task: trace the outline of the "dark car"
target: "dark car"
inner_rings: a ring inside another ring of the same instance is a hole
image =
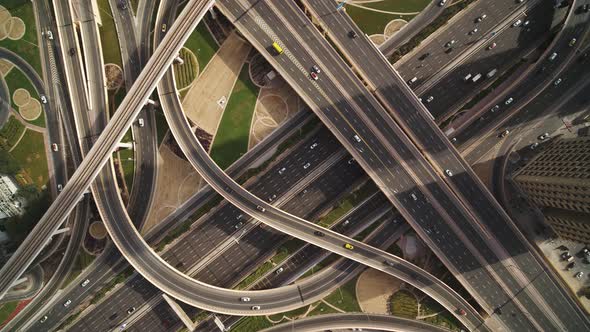
[[[70,48],[69,50],[69,54],[72,56],[76,54],[76,49],[74,48]]]
[[[118,8],[122,10],[128,9],[127,8],[127,4],[126,0],[119,0],[117,3]]]
[[[131,307],[127,310],[127,314],[132,314],[136,309],[135,307]]]
[[[351,30],[348,34],[350,38],[357,38],[358,36],[358,34],[353,30]]]
[[[422,54],[418,59],[421,61],[425,60],[429,55],[430,57],[430,53],[429,52],[425,52],[427,53]]]
[[[314,231],[314,235],[318,236],[319,237],[324,237],[325,235],[323,232],[319,231]]]

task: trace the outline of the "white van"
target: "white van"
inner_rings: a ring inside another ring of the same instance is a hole
[[[467,82],[472,76],[472,74],[471,73],[467,74],[464,78],[464,81]]]
[[[479,74],[475,75],[472,79],[472,83],[473,81],[474,83],[478,81],[482,76],[481,74]]]
[[[416,82],[417,81],[417,77],[414,77],[408,81],[408,84],[412,84]]]
[[[558,54],[555,52],[553,52],[548,59],[550,60],[548,61],[552,61],[555,60]]]
[[[497,70],[498,69],[494,69],[492,70],[486,74],[487,78],[491,78],[492,77],[496,74]]]

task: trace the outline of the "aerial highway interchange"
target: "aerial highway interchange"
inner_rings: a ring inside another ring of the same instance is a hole
[[[40,49],[45,81],[36,78],[35,87],[41,96],[50,96],[50,104],[44,104],[49,141],[63,150],[50,152],[52,204],[0,269],[0,297],[8,301],[20,279],[62,247],[63,253],[54,272],[31,302],[0,327],[1,331],[108,331],[121,330],[166,331],[184,328],[211,331],[237,326],[249,316],[269,316],[314,306],[372,268],[434,300],[463,331],[590,331],[589,316],[579,299],[516,222],[496,194],[472,168],[488,155],[507,152],[507,134],[545,126],[540,116],[551,116],[571,100],[580,100],[587,69],[578,65],[586,60],[590,1],[474,0],[392,65],[391,55],[457,6],[456,1],[426,1],[422,12],[379,47],[348,11],[357,1],[307,0],[172,0],[104,1],[110,8],[122,62],[120,79],[126,90],[114,107],[105,74],[104,23],[99,21],[95,2],[33,0],[39,31],[55,31]],[[192,120],[186,117],[176,69],[183,47],[198,25],[216,37],[221,26],[235,31],[303,102],[302,111],[285,121],[226,169],[216,164]],[[206,184],[159,221],[149,232],[145,229],[156,201],[161,172],[158,111],[163,113],[169,131],[163,140],[174,141],[174,150]],[[340,329],[417,330],[448,330],[422,319],[344,312],[274,325],[268,331],[310,331]],[[109,237],[101,255],[66,286],[65,282],[88,229],[91,214],[100,219]],[[433,268],[391,251],[393,243],[403,243],[412,233],[449,276],[444,279]],[[133,140],[133,184],[123,196],[119,171],[124,159],[114,159],[128,130]],[[329,225],[317,224],[326,214],[360,192],[367,196]],[[296,238],[300,246],[277,266],[272,255]],[[35,73],[18,55],[0,47],[0,57]],[[274,264],[246,287],[241,284],[268,262]],[[105,295],[101,289],[124,273],[126,280]],[[564,79],[572,93],[553,94]],[[165,238],[185,227],[182,237],[162,244]],[[88,307],[91,298],[102,291],[101,298]]]

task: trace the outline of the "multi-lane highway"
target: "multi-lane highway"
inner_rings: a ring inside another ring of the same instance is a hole
[[[419,14],[414,17],[405,25],[401,29],[391,36],[379,46],[380,51],[386,56],[389,56],[398,48],[406,43],[438,17],[448,6],[452,2],[445,2],[443,3],[439,0],[432,0]]]
[[[22,274],[24,270],[42,249],[46,240],[64,221],[103,166],[110,159],[110,155],[129,127],[152,91],[157,81],[161,77],[200,19],[211,5],[211,1],[202,1],[194,0],[189,2],[179,17],[178,23],[173,26],[151,58],[138,78],[138,83],[131,88],[122,102],[120,107],[96,142],[60,194],[26,239],[0,271],[0,295],[4,295],[14,281]]]
[[[288,71],[281,72],[288,81],[293,72],[300,72],[305,75],[307,71],[305,67],[310,68],[312,64],[317,64],[323,71],[328,73],[326,75],[322,74],[324,78],[321,82],[323,86],[333,84],[336,79],[341,85],[336,86],[341,90],[346,90],[350,85],[354,87],[355,83],[347,84],[343,77],[334,78],[330,76],[333,66],[329,67],[327,66],[339,61],[335,59],[328,62],[316,59],[314,63],[307,60],[308,64],[307,66],[296,63],[299,59],[303,59],[301,61],[306,57],[301,54],[303,53],[296,54],[295,48],[313,48],[316,53],[320,50],[323,55],[335,53],[331,51],[324,52],[321,48],[326,49],[325,46],[319,46],[316,42],[314,46],[313,39],[309,36],[318,35],[317,32],[312,29],[305,29],[310,23],[290,24],[281,14],[288,12],[288,8],[282,4],[278,4],[274,5],[270,3],[263,3],[259,2],[252,6],[251,4],[246,6],[248,14],[243,15],[236,9],[237,5],[229,5],[227,6],[235,11],[231,13],[226,12],[230,17],[234,18],[238,17],[241,18],[237,21],[237,25],[240,29],[239,21],[246,21],[245,17],[249,14],[254,13],[259,10],[264,14],[257,13],[259,16],[255,18],[255,23],[242,29],[242,33],[254,43],[263,54],[267,52],[265,47],[261,45],[268,45],[272,44],[272,41],[279,41],[287,50],[285,56],[280,56],[273,59],[271,56],[268,56],[271,62],[278,66],[285,65],[284,63],[293,62],[297,71],[293,71],[293,68]],[[427,119],[423,110],[424,114],[418,114],[414,113],[406,116],[407,121],[412,121],[417,129],[415,130],[434,130],[435,136],[426,132],[421,136],[423,139],[434,140],[435,143],[438,138],[439,140],[438,146],[434,144],[435,151],[440,152],[450,149],[450,154],[443,155],[434,160],[436,162],[443,165],[447,162],[444,158],[452,157],[449,161],[455,163],[452,168],[454,172],[458,171],[461,175],[453,177],[453,180],[447,182],[457,193],[461,194],[461,190],[455,190],[459,187],[464,190],[469,189],[478,191],[480,195],[468,197],[461,197],[467,202],[473,206],[477,207],[487,200],[491,205],[485,210],[482,212],[491,213],[491,217],[495,213],[497,217],[489,219],[490,221],[499,217],[504,223],[507,221],[507,217],[503,215],[498,205],[491,196],[480,183],[476,182],[467,188],[463,182],[473,181],[474,175],[470,169],[461,161],[460,157],[457,157],[456,152],[451,148],[449,143],[444,141],[440,140],[441,134],[437,128],[430,128],[434,125],[428,121],[423,121]],[[507,306],[516,305],[515,309],[511,309],[512,312],[523,312],[524,308],[523,303],[532,303],[529,297],[534,295],[538,299],[540,295],[536,289],[526,288],[525,292],[519,292],[530,283],[522,280],[523,277],[520,271],[513,272],[509,272],[505,266],[500,266],[494,269],[488,264],[495,264],[498,259],[504,259],[505,253],[501,247],[498,255],[498,243],[492,243],[490,247],[497,251],[495,253],[490,249],[485,248],[478,249],[482,251],[479,253],[472,244],[469,250],[462,249],[461,252],[472,252],[476,255],[474,258],[478,260],[486,270],[486,272],[491,274],[490,277],[494,278],[493,284],[497,283],[506,290],[508,291],[508,298],[512,298],[514,301],[508,301],[509,305],[505,305],[506,299],[499,300],[492,297],[487,301],[491,307],[486,308],[491,312],[493,311],[498,312],[497,307],[503,305]],[[553,322],[550,324],[544,314],[535,314],[534,319],[528,313],[522,315],[515,319],[500,317],[508,324],[516,324],[515,327],[528,321],[531,324],[535,326],[557,324],[557,326],[561,327],[562,322],[551,315],[551,310],[545,312],[549,313]],[[472,221],[469,220],[475,216],[459,211],[458,218],[454,218],[453,223],[456,223],[467,216],[467,220],[460,223],[460,229],[454,229],[454,232],[468,234],[472,241],[483,243],[486,243],[478,233],[479,229],[481,226],[477,224],[474,226]],[[369,61],[367,62],[378,66],[378,70],[374,70],[369,77],[384,77],[383,73],[388,71],[388,67],[382,68],[380,66],[381,61],[377,60]],[[372,145],[366,149],[378,149],[377,140],[370,137],[371,133],[364,131],[362,127],[360,127],[361,131],[358,136],[362,137],[366,140],[368,135]],[[435,176],[433,181],[425,180],[432,176],[428,174],[428,167],[424,166],[427,173],[417,174],[421,181],[427,181],[430,187],[434,184],[440,182]],[[417,100],[412,100],[410,97],[406,102],[407,111],[420,110]],[[286,37],[282,37],[280,33],[285,34],[281,30],[283,25],[287,26],[283,29],[293,33],[296,37],[294,42]],[[339,43],[338,38],[345,38],[349,39],[348,34],[349,29],[348,29],[340,23],[339,27],[343,27],[339,31],[346,30],[346,33],[340,33],[340,35],[332,39]],[[463,208],[462,203],[455,202],[450,204],[445,204],[446,211],[451,211],[458,208]],[[358,144],[353,143],[353,148],[349,149],[353,154],[358,153],[358,146],[362,146],[361,150],[367,146],[362,143],[362,139],[358,139]],[[402,89],[401,91],[393,94],[393,98],[397,98],[399,103],[400,96],[404,102],[404,98],[408,98],[407,91]],[[430,145],[432,147],[432,142],[428,142],[428,145],[418,139],[417,138],[415,133],[411,132],[409,134],[414,140],[419,142],[423,150],[427,150],[423,147]],[[404,192],[408,197],[411,194],[415,195],[419,199],[410,198],[409,201],[424,201],[426,198],[418,196],[415,190],[414,192]],[[252,38],[253,31],[257,31],[257,29],[268,35],[259,39],[255,38]],[[291,84],[294,85],[297,90],[299,84],[305,85],[305,84],[300,76],[295,78],[303,83],[290,81]],[[350,146],[352,139],[348,137],[344,139],[336,133],[344,144]],[[386,192],[391,195],[391,191],[388,193],[386,190],[392,190],[378,181],[381,179],[373,177],[376,182],[383,188],[385,188]],[[517,275],[506,280],[497,276],[498,272],[494,270],[496,269],[504,276]],[[407,219],[411,219],[411,215],[408,214],[406,210],[396,205],[401,211]],[[370,100],[367,100],[363,103],[364,113],[368,113],[367,106],[371,104]],[[387,127],[385,129],[388,135],[382,135],[390,139],[395,136]],[[441,255],[443,260],[453,256],[452,252],[447,251],[445,255]],[[433,236],[432,242],[428,244],[435,246],[436,240],[440,241],[440,236]],[[530,274],[530,276],[544,281],[543,276],[536,278],[540,271],[532,271],[537,273]],[[394,81],[392,85],[386,85],[383,87],[395,89],[397,84],[400,83]],[[508,221],[511,228],[500,230],[505,233],[509,230],[514,231],[515,227]],[[350,93],[350,95],[360,99],[363,92],[359,93]],[[379,158],[389,158],[387,153],[379,152]],[[381,117],[380,119],[380,113],[373,116],[375,116],[385,123],[387,123],[388,119]],[[304,45],[302,42],[297,36],[307,36]],[[484,278],[477,278],[480,283],[472,286],[481,287],[481,281],[486,278],[482,276]],[[314,105],[318,101],[310,101],[311,98],[307,97],[308,104]],[[498,231],[501,224],[496,225],[492,225],[494,231]],[[436,189],[436,185],[432,188],[441,193],[445,192],[445,186],[441,187],[442,192]],[[465,270],[466,264],[456,264],[455,267],[461,266],[461,269]],[[422,228],[422,235],[428,238],[429,236],[427,232]],[[378,128],[382,122],[376,121],[372,124]],[[392,144],[394,146],[399,150],[404,144]],[[278,18],[272,22],[273,14],[279,13]],[[347,123],[356,123],[358,120],[347,119]],[[568,320],[568,322],[573,321],[575,325],[580,322],[577,318],[573,320]],[[540,306],[546,310],[547,306],[547,303],[541,304]],[[562,314],[568,315],[570,310],[563,310]],[[454,197],[448,193],[442,195],[448,195],[452,202]],[[409,126],[405,123],[402,122],[406,131]],[[395,125],[388,123],[391,129],[395,129]],[[411,153],[410,155],[419,160],[420,158]],[[293,20],[293,15],[289,15],[289,21]],[[339,104],[333,101],[328,104],[335,105]],[[469,243],[464,236],[460,241],[465,241]],[[430,150],[430,157],[436,152]],[[411,160],[413,157],[406,157],[405,160]],[[438,169],[441,174],[443,169],[451,169],[449,168]],[[452,181],[455,179],[459,179],[456,184]],[[281,7],[281,10],[274,8],[274,6]],[[477,208],[472,208],[471,211],[477,211]],[[320,100],[320,99],[317,95],[313,98]],[[425,212],[423,207],[420,207],[421,211]],[[493,295],[487,291],[487,296]],[[431,200],[433,196],[429,196],[428,200]],[[472,200],[479,200],[482,202],[475,202]],[[321,119],[323,114],[319,112],[320,117]],[[307,51],[306,54],[310,54],[312,52]],[[275,64],[277,60],[281,64]],[[313,88],[318,89],[317,84]],[[324,93],[320,89],[320,95]],[[337,112],[329,112],[333,115]],[[343,128],[338,128],[338,126],[335,126],[337,130]],[[529,312],[534,309],[528,308]],[[407,147],[410,144],[406,143],[405,144]],[[469,193],[469,191],[464,191],[464,193]],[[563,298],[563,293],[559,298]],[[574,315],[579,314],[574,311]],[[392,202],[396,203],[395,198]],[[401,135],[397,134],[403,140]],[[305,95],[306,91],[301,94]],[[442,196],[436,195],[437,198]],[[267,6],[271,8],[263,8]],[[464,284],[467,283],[463,279]],[[365,55],[368,53],[365,50]],[[387,103],[387,98],[384,99]],[[353,134],[348,134],[348,135],[353,136]],[[482,218],[482,215],[477,217]],[[467,268],[472,270],[472,267]],[[571,303],[568,307],[571,308]],[[462,188],[458,185],[464,186]],[[525,252],[529,250],[526,248]],[[302,92],[300,88],[299,92]],[[390,159],[388,162],[392,162]],[[517,239],[516,243],[519,243]],[[561,308],[565,308],[562,305]],[[366,61],[365,57],[363,60]],[[477,256],[484,255],[481,257]],[[221,3],[225,5],[222,1]]]

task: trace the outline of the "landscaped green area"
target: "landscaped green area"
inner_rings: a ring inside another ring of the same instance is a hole
[[[157,137],[158,146],[161,144],[165,136],[169,129],[169,127],[165,117],[162,110],[158,108],[154,110],[155,114]]]
[[[308,316],[308,317],[312,316],[321,315],[325,314],[338,313],[338,312],[329,306],[323,303],[319,303],[315,309],[310,312]]]
[[[360,188],[356,190],[339,202],[337,207],[332,210],[327,214],[321,218],[318,224],[324,227],[328,227],[343,216],[353,208],[372,194],[376,192],[376,188],[373,182],[369,181]]]
[[[229,330],[232,332],[246,332],[259,331],[274,325],[268,321],[265,316],[252,316],[254,317],[249,317],[242,319],[237,323]]]
[[[11,97],[11,106],[17,111],[19,110],[12,97],[12,95],[16,90],[21,88],[27,90],[32,98],[37,99],[40,103],[40,99],[36,89],[25,74],[21,70],[14,66],[11,71],[5,76],[5,80],[9,90]],[[41,127],[45,127],[45,115],[43,111],[42,111],[39,117],[32,121],[27,121],[30,123]]]
[[[191,50],[196,56],[199,64],[199,72],[202,72],[206,66],[218,49],[219,47],[209,32],[204,22],[200,22],[196,28],[189,37],[184,46]]]
[[[183,89],[189,86],[193,81],[196,77],[198,73],[198,65],[195,58],[190,50],[186,48],[182,48],[179,53],[180,53],[180,57],[184,62],[181,64],[177,63],[173,64],[175,81],[177,89]]]
[[[361,8],[355,5],[347,4],[346,10],[350,17],[354,20],[361,30],[370,35],[375,34],[383,34],[386,26],[391,20],[398,19],[403,19],[408,21],[415,16],[415,14],[405,15],[386,13],[370,10],[375,9],[380,11],[400,13],[414,13],[419,12],[427,6],[433,0],[384,0],[377,2],[371,2],[360,4],[362,6],[368,8]]]
[[[427,316],[433,314],[438,314],[431,317],[424,318],[424,321],[428,322],[435,325],[444,327],[451,330],[459,330],[461,325],[455,317],[438,303],[429,297],[426,297],[421,303],[421,310],[420,315]]]
[[[25,34],[21,39],[13,40],[6,38],[0,42],[0,46],[8,49],[19,55],[35,69],[39,75],[42,75],[42,71],[39,52],[36,25],[32,2],[28,0],[2,0],[0,4],[8,10],[12,16],[22,19],[25,25]]]
[[[0,304],[0,327],[4,321],[9,317],[16,308],[18,304],[18,300],[13,302],[9,302],[2,304]]]
[[[325,301],[338,308],[346,312],[359,312],[361,311],[360,307],[356,298],[356,284],[358,277],[355,277],[343,286],[336,290],[332,293],[324,298]]]
[[[295,309],[291,311],[270,315],[269,318],[273,321],[280,321],[283,317],[294,318],[298,317],[302,315],[308,311],[309,305],[308,305],[297,309]]]
[[[121,148],[118,152],[120,162],[122,167],[127,188],[130,192],[132,187],[134,174],[134,149]],[[128,143],[132,143],[133,139],[132,138],[132,133],[129,129],[120,142]]]
[[[5,124],[0,131],[0,148],[7,152],[16,144],[25,130],[25,126],[17,119],[12,115],[10,115],[8,120],[6,124]]]
[[[130,0],[131,6],[133,10],[133,13],[137,14],[137,12],[139,0]]]
[[[117,33],[108,0],[99,0],[97,1],[100,12],[102,22],[102,26],[100,29],[100,35],[103,54],[104,62],[105,64],[112,63],[119,65],[122,69],[122,63]]]
[[[405,290],[399,290],[391,297],[390,304],[390,308],[392,315],[413,319],[417,317],[418,312],[417,301],[413,294]]]
[[[81,272],[95,260],[95,256],[88,254],[84,249],[80,249],[77,256],[73,266],[64,284],[67,285],[75,279],[76,279]]]
[[[248,72],[248,66],[244,66],[241,71],[238,79],[231,94],[212,145],[210,155],[220,168],[224,169],[229,166],[243,154],[248,150],[250,127],[259,90],[259,88],[251,82]]]
[[[45,151],[44,139],[42,134],[28,129],[18,144],[10,153],[20,165],[30,180],[37,185],[40,190],[48,183],[48,173],[47,158]]]

